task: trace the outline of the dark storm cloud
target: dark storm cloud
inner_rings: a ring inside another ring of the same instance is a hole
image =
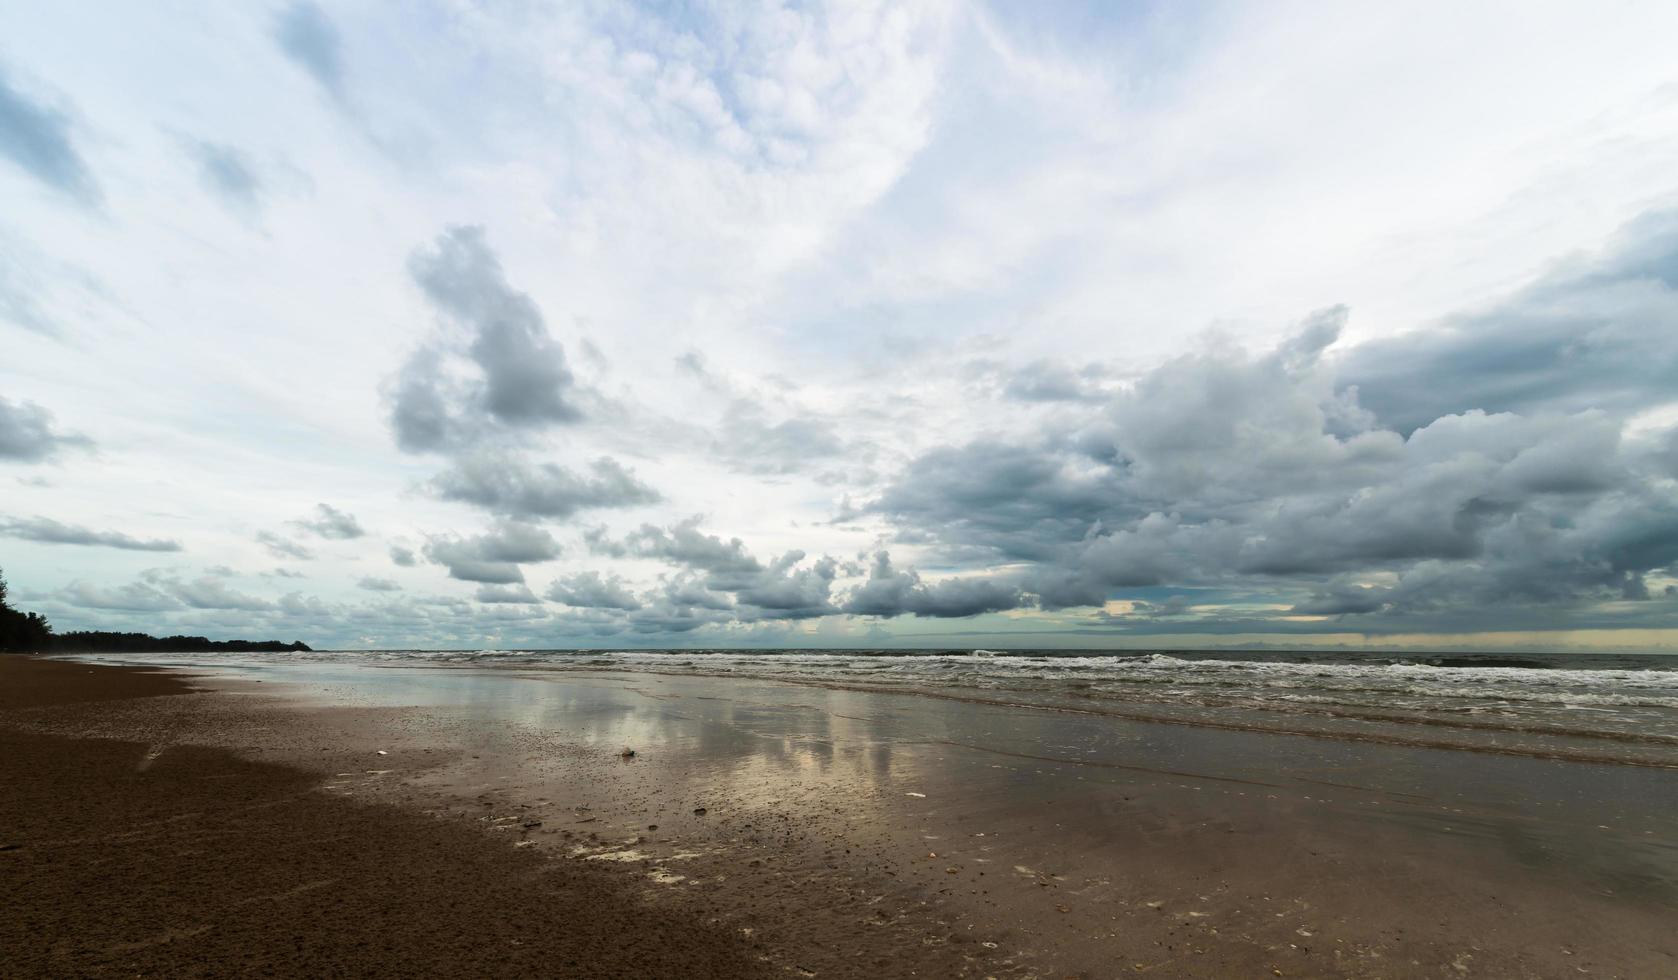
[[[1358,401],[1385,425],[1405,434],[1445,415],[1479,409],[1490,412],[1578,411],[1595,407],[1620,416],[1678,398],[1678,209],[1649,213],[1628,225],[1599,256],[1564,264],[1508,298],[1481,311],[1450,318],[1440,327],[1364,344],[1349,352],[1338,369],[1340,383],[1356,389]]]
[[[344,96],[345,72],[342,53],[342,42],[336,26],[316,4],[304,0],[291,4],[278,14],[274,26],[274,37],[283,52],[310,75],[333,97],[341,100]]]
[[[581,608],[611,609],[628,611],[640,608],[642,603],[624,581],[617,576],[603,577],[596,570],[576,573],[552,583],[546,593],[547,598],[558,603]]]
[[[362,537],[365,533],[355,516],[324,503],[317,503],[313,516],[290,522],[325,539],[346,540]]]
[[[629,619],[630,629],[642,634],[686,633],[702,627],[728,622],[731,617],[726,613],[714,613],[690,607],[663,607],[634,613]]]
[[[1654,472],[1669,477],[1678,478],[1678,427],[1675,427],[1656,440],[1647,453],[1647,460]]]
[[[176,541],[164,539],[141,539],[119,532],[94,530],[79,526],[65,524],[48,518],[35,517],[19,519],[0,519],[0,534],[41,543],[107,547],[124,550],[155,552],[175,552],[181,550],[181,545]]]
[[[839,611],[829,598],[839,564],[834,559],[825,557],[816,560],[807,568],[796,567],[806,558],[804,551],[793,550],[775,559],[747,585],[735,591],[737,603],[755,609],[759,618],[772,619],[802,619],[818,617]]]
[[[93,442],[83,435],[55,431],[52,413],[41,406],[27,401],[12,402],[0,395],[0,459],[31,463],[47,460],[64,448],[91,448]]]
[[[581,420],[585,397],[569,368],[562,346],[551,336],[539,309],[528,295],[512,288],[481,227],[456,226],[448,229],[429,247],[410,257],[409,272],[433,306],[448,320],[466,330],[469,338],[460,354],[473,365],[477,378],[467,380],[450,377],[442,350],[422,349],[406,362],[391,387],[391,420],[401,448],[409,451],[442,450],[495,429],[534,429]]]
[[[0,67],[0,157],[5,157],[37,179],[57,190],[88,204],[98,204],[100,192],[84,160],[72,142],[70,118],[62,111],[29,98]]]
[[[514,522],[503,522],[489,533],[470,538],[444,537],[434,538],[425,545],[424,552],[428,559],[447,568],[450,577],[465,581],[496,585],[521,584],[524,580],[520,564],[545,562],[559,557],[561,549],[550,533],[540,527]]]
[[[965,547],[983,547],[1011,559],[1044,559],[1066,544],[1081,539],[1093,523],[1123,504],[1118,475],[1112,468],[1039,447],[1006,444],[989,440],[935,449],[917,458],[868,510],[883,514],[903,526],[937,534],[949,544]]]
[[[956,618],[1019,608],[1027,601],[1019,586],[980,578],[951,579],[930,585],[923,583],[917,571],[895,569],[886,550],[875,553],[866,582],[851,592],[842,609],[848,614],[889,618],[905,614],[934,618]]]
[[[1351,614],[1363,614],[1376,612],[1388,607],[1388,589],[1366,585],[1346,584],[1315,591],[1309,597],[1298,602],[1288,611],[1293,614],[1306,615],[1341,616]]]
[[[984,441],[927,451],[860,512],[886,516],[902,538],[934,545],[944,556],[976,566],[1025,561],[1019,583],[1046,609],[1095,605],[1136,590],[1186,586],[1265,593],[1265,605],[1295,617],[1331,617],[1320,629],[1523,628],[1533,608],[1618,609],[1627,623],[1642,615],[1623,606],[1650,601],[1649,575],[1670,574],[1678,560],[1678,504],[1670,492],[1672,430],[1621,442],[1624,413],[1673,401],[1678,373],[1671,222],[1659,216],[1633,226],[1606,258],[1546,279],[1474,323],[1484,331],[1520,331],[1553,354],[1497,361],[1489,356],[1500,344],[1526,351],[1515,337],[1481,341],[1467,328],[1387,342],[1329,357],[1347,317],[1342,307],[1316,312],[1276,349],[1256,356],[1218,343],[1159,366],[1081,417],[1063,411],[1035,440]],[[1236,628],[1284,621],[1236,601],[1223,613],[1215,597],[1188,614],[1188,629]],[[847,610],[905,610],[914,591],[878,570],[846,603]],[[1168,615],[1152,607],[1107,621],[1137,630]],[[1360,384],[1348,384],[1345,371],[1362,372]]]
[[[270,531],[261,531],[255,536],[255,540],[262,545],[274,556],[299,560],[311,560],[315,557],[312,550],[288,538]]]
[[[253,212],[261,203],[263,183],[249,157],[236,147],[193,138],[182,139],[183,149],[196,165],[200,181],[206,188],[230,205]]]
[[[603,457],[590,464],[591,475],[580,475],[553,463],[531,463],[509,454],[481,453],[461,458],[431,481],[432,490],[442,499],[468,503],[498,514],[519,518],[566,518],[583,509],[628,507],[656,502],[661,497],[613,459]]]

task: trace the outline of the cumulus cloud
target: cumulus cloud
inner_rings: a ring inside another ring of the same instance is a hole
[[[137,538],[121,532],[95,530],[42,517],[15,519],[0,519],[0,534],[41,543],[107,547],[124,550],[155,552],[173,552],[181,550],[181,545],[174,540]]]
[[[521,519],[569,517],[584,509],[628,507],[656,502],[661,499],[658,493],[613,459],[602,457],[591,463],[589,475],[579,474],[552,463],[533,463],[507,453],[476,453],[458,460],[431,481],[432,491],[442,499],[467,503],[498,514]]]
[[[710,613],[728,612],[742,621],[806,619],[838,612],[830,596],[840,567],[834,559],[824,556],[805,564],[807,553],[795,549],[766,562],[754,557],[739,538],[724,539],[700,530],[697,516],[668,527],[644,525],[615,544],[596,534],[590,541],[591,550],[658,560],[678,567],[678,574],[670,576],[634,617],[638,629],[647,630],[660,621],[678,624],[685,630],[719,618]]]
[[[825,556],[816,560],[808,567],[797,567],[807,557],[802,550],[792,550],[770,562],[763,572],[735,593],[737,603],[752,609],[758,617],[774,619],[804,619],[827,615],[838,611],[829,597],[838,567],[836,560]]]
[[[300,560],[312,560],[315,556],[311,549],[286,537],[270,531],[261,531],[255,536],[255,540],[266,548],[268,552],[276,557]]]
[[[1625,434],[1629,415],[1672,401],[1670,389],[1628,367],[1618,379],[1556,381],[1548,398],[1537,389],[1515,397],[1501,362],[1434,386],[1413,377],[1411,402],[1400,404],[1379,371],[1388,354],[1454,360],[1451,331],[1402,349],[1340,344],[1350,311],[1337,305],[1312,313],[1272,349],[1254,352],[1218,339],[1112,387],[1107,369],[1046,362],[989,371],[1006,399],[1056,403],[1054,411],[1026,416],[1012,433],[922,450],[872,496],[845,508],[847,521],[883,520],[889,540],[910,544],[959,572],[930,581],[878,548],[865,569],[795,550],[760,559],[740,537],[706,531],[697,517],[670,525],[644,524],[620,538],[593,526],[581,536],[594,557],[660,562],[672,569],[647,589],[593,569],[561,577],[545,593],[595,635],[676,633],[832,615],[948,617],[1089,608],[1086,625],[1135,633],[1526,628],[1547,624],[1658,622],[1666,581],[1678,568],[1678,509],[1669,488],[1678,467],[1678,429]],[[627,472],[603,460],[590,475],[493,453],[462,454],[430,485],[433,492],[513,518],[567,517],[588,506],[653,499]],[[1631,229],[1616,249],[1517,294],[1496,309],[1528,309],[1540,302],[1595,311],[1613,293],[1636,326],[1603,328],[1586,361],[1668,319],[1664,224]],[[425,552],[461,579],[523,590],[523,557],[508,557],[477,539],[436,539]],[[770,414],[722,388],[765,473],[801,466],[798,452],[781,453]],[[1664,365],[1664,339],[1649,345],[1650,361]],[[442,417],[459,419],[458,397]]]
[[[442,233],[430,247],[417,251],[409,260],[409,273],[436,310],[468,335],[462,348],[425,347],[410,356],[390,386],[390,419],[400,447],[409,452],[444,450],[494,430],[531,430],[580,421],[586,397],[570,370],[562,346],[552,337],[534,300],[511,286],[481,227],[454,226]],[[450,370],[450,359],[460,358],[470,365],[470,377],[458,378]]]
[[[460,441],[464,437],[460,430],[463,423],[457,420],[453,403],[456,397],[454,383],[445,375],[442,352],[423,347],[411,354],[391,384],[388,399],[390,403],[390,420],[399,448],[407,452],[419,452],[442,449]]]
[[[604,577],[597,571],[586,571],[576,573],[552,583],[546,593],[546,597],[553,601],[574,607],[621,610],[628,611],[638,609],[643,605],[625,582],[617,576]]]
[[[65,448],[90,448],[93,444],[86,436],[54,430],[52,413],[40,405],[27,401],[13,402],[0,395],[0,459],[29,463],[39,462],[49,459]]]
[[[1579,384],[1558,384],[1552,401],[1499,401],[1510,390],[1493,380],[1412,378],[1411,388],[1448,400],[1437,417],[1410,416],[1410,427],[1363,405],[1364,387],[1345,384],[1337,370],[1378,361],[1356,352],[1338,360],[1327,356],[1345,322],[1346,310],[1333,308],[1312,315],[1275,350],[1256,355],[1219,343],[1159,366],[1082,417],[1060,418],[1035,442],[989,440],[929,450],[861,511],[882,515],[907,535],[975,566],[1023,562],[1022,588],[1047,609],[1101,605],[1116,594],[1168,586],[1269,593],[1294,618],[1335,617],[1327,628],[1432,628],[1478,616],[1478,628],[1518,626],[1536,603],[1578,607],[1647,597],[1646,577],[1678,562],[1678,506],[1662,488],[1659,450],[1629,450],[1621,441],[1623,414],[1578,406]],[[845,609],[886,615],[926,601],[880,558]],[[1233,602],[1227,613],[1204,601],[1194,615],[1234,629],[1277,620]],[[1663,397],[1646,378],[1619,402],[1608,389],[1595,389],[1605,403],[1628,409]],[[1106,617],[1120,628],[1159,618],[1158,608]]]
[[[1387,426],[1405,434],[1447,415],[1478,409],[1488,412],[1573,412],[1597,408],[1619,416],[1678,399],[1673,379],[1678,377],[1678,209],[1650,212],[1625,227],[1601,254],[1564,263],[1513,295],[1478,311],[1455,316],[1434,327],[1361,345],[1348,352],[1338,370],[1339,383],[1356,391],[1357,401]]]
[[[205,575],[189,581],[173,580],[164,580],[163,588],[186,605],[197,609],[254,611],[272,609],[274,604],[261,598],[240,592],[230,586],[221,578]]]
[[[73,142],[71,120],[63,111],[30,97],[0,68],[0,155],[45,184],[85,203],[97,204],[101,195],[89,169]]]
[[[488,533],[469,538],[445,537],[432,538],[424,547],[424,554],[432,562],[447,567],[449,576],[460,580],[495,585],[506,585],[525,582],[520,564],[545,562],[558,558],[562,550],[551,534],[541,527],[505,520]]]
[[[319,6],[308,0],[298,0],[280,11],[274,23],[274,37],[284,54],[311,76],[334,98],[342,100],[345,94],[345,70],[342,52],[342,42],[337,28]]]
[[[356,585],[363,590],[377,592],[392,592],[401,591],[402,586],[392,579],[373,576],[363,576]]]
[[[524,584],[506,585],[483,584],[478,587],[474,597],[479,602],[489,604],[535,604],[541,602]]]
[[[711,445],[714,454],[741,472],[764,474],[785,474],[799,471],[812,463],[840,457],[847,447],[830,421],[804,414],[773,421],[765,411],[748,401],[740,400],[730,406],[716,430]]]
[[[743,587],[764,571],[764,566],[748,552],[743,541],[737,537],[724,541],[719,536],[707,534],[699,529],[700,519],[695,516],[666,529],[646,524],[628,536],[623,544],[627,552],[641,557],[658,559],[705,573],[714,588],[727,589]]]
[[[347,540],[361,537],[365,533],[355,516],[324,503],[317,503],[313,516],[290,522],[323,538],[335,540]]]
[[[389,556],[394,565],[405,567],[412,567],[418,564],[418,558],[415,552],[410,548],[393,544],[389,549]]]
[[[1098,385],[1105,373],[1100,365],[1088,365],[1078,368],[1056,361],[1041,359],[1015,369],[1003,371],[1001,394],[1008,399],[1024,402],[1079,402],[1098,401],[1106,397],[1106,392]]]
[[[181,608],[181,602],[170,594],[145,581],[105,589],[77,579],[58,592],[55,597],[74,606],[92,609],[141,612],[158,612]]]
[[[1125,507],[1119,473],[1109,463],[1042,445],[1021,445],[986,439],[959,446],[935,448],[916,458],[866,510],[885,515],[900,526],[934,535],[959,553],[972,553],[975,548],[1011,559],[1041,560],[1085,536],[1094,523]]]
[[[933,584],[924,583],[916,571],[894,569],[888,552],[881,550],[874,555],[867,580],[852,592],[842,608],[848,614],[888,618],[906,614],[932,618],[954,618],[1015,609],[1025,604],[1026,599],[1019,586],[984,578],[952,578]]]

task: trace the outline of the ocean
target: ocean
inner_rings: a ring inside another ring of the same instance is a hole
[[[401,650],[121,656],[91,658],[168,664],[238,666],[329,664],[579,672],[618,672],[751,678],[830,688],[995,703],[1179,725],[1289,733],[1306,736],[1644,766],[1678,767],[1678,657],[1643,654],[1397,654],[1345,652],[1153,652],[989,650],[852,650],[451,650]]]

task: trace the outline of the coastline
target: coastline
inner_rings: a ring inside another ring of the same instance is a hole
[[[818,690],[777,681],[497,669],[304,668],[196,676],[192,694],[177,674],[4,657],[0,733],[29,760],[3,825],[26,846],[0,855],[13,868],[51,852],[66,886],[103,857],[62,841],[136,840],[152,854],[135,879],[205,854],[204,888],[257,875],[264,855],[241,851],[282,807],[304,807],[368,862],[246,896],[289,912],[238,944],[250,970],[291,930],[338,936],[393,893],[409,933],[504,937],[507,947],[471,945],[466,973],[514,955],[529,973],[531,944],[579,941],[579,921],[599,926],[575,976],[649,975],[1000,976],[1224,976],[1651,975],[1673,969],[1673,820],[1660,799],[1602,829],[1487,793],[1501,781],[1541,798],[1585,791],[1637,802],[1663,774],[1641,769],[1168,726],[881,692]],[[124,888],[118,898],[147,921],[105,910],[99,930],[45,892],[25,894],[31,927],[7,945],[36,951],[21,975],[92,973],[137,961],[173,973],[242,928],[168,909],[157,892]],[[20,663],[104,692],[104,702],[19,701],[11,676]],[[553,890],[525,895],[508,883],[558,876],[590,913],[552,918]],[[438,891],[391,884],[392,868],[453,878]],[[193,829],[155,834],[134,814],[162,807]],[[680,948],[681,966],[620,959]],[[148,796],[152,780],[190,774],[162,797]],[[1376,785],[1377,769],[1401,773],[1417,785]],[[240,816],[208,838],[200,830],[237,807]],[[383,921],[363,942],[407,934]],[[100,828],[63,835],[95,813]],[[292,857],[313,847],[294,837]]]
[[[0,805],[0,855],[9,893],[0,939],[7,977],[277,975],[559,975],[585,964],[590,975],[636,977],[677,969],[711,977],[766,975],[738,944],[691,915],[649,917],[610,877],[577,865],[551,862],[488,839],[474,828],[385,806],[366,806],[319,792],[320,774],[183,741],[168,726],[133,733],[164,742],[72,737],[28,731],[36,723],[64,730],[99,725],[105,709],[201,698],[178,673],[0,656],[0,767],[7,790]]]

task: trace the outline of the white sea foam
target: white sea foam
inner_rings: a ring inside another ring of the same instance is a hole
[[[313,662],[506,666],[532,669],[646,671],[749,676],[821,683],[916,688],[1089,704],[1107,701],[1216,710],[1393,712],[1441,718],[1500,715],[1571,728],[1582,726],[1678,737],[1678,670],[1652,668],[1647,657],[1635,667],[1603,668],[1582,657],[1561,658],[1552,666],[1480,665],[1463,656],[1446,665],[1390,659],[1270,659],[1167,654],[1061,655],[979,649],[965,653],[901,654],[859,651],[732,651],[722,652],[594,651],[586,652],[495,650],[334,652],[182,655],[181,660],[260,663]]]

